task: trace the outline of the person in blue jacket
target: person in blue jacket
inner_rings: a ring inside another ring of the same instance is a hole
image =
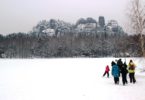
[[[114,82],[115,84],[119,84],[119,81],[120,71],[118,66],[113,60],[111,64],[112,66],[112,74],[114,78]]]

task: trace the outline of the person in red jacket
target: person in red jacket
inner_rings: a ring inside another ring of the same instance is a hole
[[[105,71],[103,75],[103,77],[107,74],[108,79],[109,77],[109,73],[110,69],[108,65],[107,65],[105,69]]]

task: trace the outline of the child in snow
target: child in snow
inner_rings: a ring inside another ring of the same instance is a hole
[[[133,83],[131,82],[135,83],[136,82],[135,75],[135,69],[136,65],[134,64],[132,60],[130,60],[128,67],[129,76],[130,80],[130,83]]]
[[[112,74],[114,78],[114,82],[115,84],[119,84],[119,75],[120,71],[119,73],[119,68],[117,64],[116,64],[113,60],[111,64],[112,66]]]
[[[110,69],[108,65],[107,65],[105,69],[105,71],[103,75],[103,77],[107,74],[108,79],[109,77],[109,73]]]

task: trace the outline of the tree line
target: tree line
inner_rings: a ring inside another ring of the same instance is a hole
[[[5,35],[7,36],[0,35],[0,53],[6,58],[51,58],[56,57],[54,58],[61,57],[105,57],[109,56],[114,57],[127,56],[131,56],[138,57],[143,55],[140,53],[141,49],[139,42],[139,35],[130,35],[124,34],[120,35],[116,34],[108,34],[104,33],[98,34],[80,34],[76,35],[71,33],[72,34],[66,34],[59,36],[47,36],[49,35],[44,36],[40,36],[35,34],[17,33],[12,33],[14,34]],[[143,37],[145,38],[144,34]]]

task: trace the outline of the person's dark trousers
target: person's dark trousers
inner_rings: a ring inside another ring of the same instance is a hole
[[[128,83],[127,81],[127,77],[126,79],[127,75],[128,74],[122,74],[122,81],[123,85],[124,85]]]
[[[135,83],[136,82],[135,77],[135,73],[129,73],[130,83],[133,83],[131,82]]]
[[[114,77],[114,82],[115,84],[119,84],[119,77]]]
[[[109,77],[109,72],[104,72],[103,77],[107,74],[107,77]]]
[[[127,72],[125,75],[125,83],[127,84],[128,83],[127,78]]]

